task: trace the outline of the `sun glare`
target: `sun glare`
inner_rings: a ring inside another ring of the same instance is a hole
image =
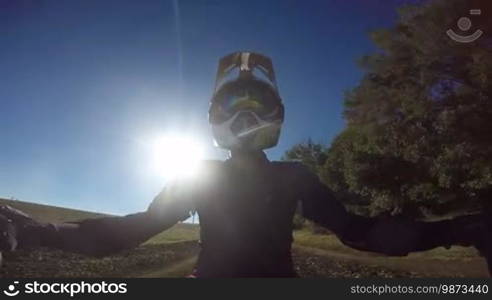
[[[192,176],[198,173],[204,155],[203,146],[191,137],[174,135],[168,135],[166,136],[161,136],[154,141],[152,149],[152,167],[157,174],[166,179],[172,179]]]

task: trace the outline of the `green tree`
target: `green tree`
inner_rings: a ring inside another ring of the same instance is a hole
[[[325,164],[317,169],[322,179],[348,203],[369,207],[370,214],[390,213],[417,216],[428,214],[442,215],[467,210],[490,209],[492,198],[492,18],[484,12],[492,12],[492,1],[438,0],[402,7],[399,11],[399,20],[393,28],[375,31],[369,36],[381,51],[360,59],[359,64],[366,72],[359,85],[345,94],[345,116],[348,126],[333,142],[328,150]],[[458,43],[447,36],[446,30],[450,28],[456,29],[457,20],[476,8],[482,9],[482,16],[472,16],[474,28],[483,30],[484,35],[473,43]]]
[[[293,146],[293,147],[285,152],[281,160],[294,161],[300,162],[309,168],[312,172],[319,173],[321,167],[324,165],[327,158],[326,151],[326,147],[320,143],[313,142],[311,139],[307,139],[306,141]],[[307,226],[313,233],[327,232],[323,231],[319,227],[306,220],[300,215],[299,211],[299,207],[294,217],[293,222],[294,229],[299,229],[303,228]]]
[[[299,144],[295,145],[290,149],[286,151],[282,158],[282,160],[296,161],[301,162],[309,168],[312,172],[318,173],[320,167],[321,167],[325,164],[327,157],[326,152],[328,148],[320,143],[316,143],[309,139]]]

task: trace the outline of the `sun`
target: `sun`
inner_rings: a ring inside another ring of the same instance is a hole
[[[186,177],[191,177],[195,175],[199,172],[201,163],[204,157],[204,153],[202,145],[197,140],[190,136],[170,134],[157,137],[152,144],[151,156],[152,167],[158,176],[168,180]]]

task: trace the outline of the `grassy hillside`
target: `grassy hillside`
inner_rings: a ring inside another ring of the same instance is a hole
[[[148,277],[147,274],[154,274],[158,271],[162,276],[180,277],[189,274],[193,266],[193,261],[198,251],[198,245],[197,241],[199,229],[197,225],[181,223],[157,235],[139,247],[127,250],[120,253],[102,258],[95,258],[83,255],[48,249],[42,249],[34,251],[18,251],[11,253],[3,253],[4,261],[0,271],[0,278],[17,277]],[[51,222],[55,223],[80,220],[88,218],[100,218],[108,215],[97,213],[6,199],[0,199],[0,204],[6,204],[23,211],[35,219],[44,222]],[[178,268],[174,265],[183,261],[189,261],[187,265],[182,268]]]
[[[190,224],[178,224],[170,229],[157,235],[140,246],[120,253],[102,258],[95,258],[82,255],[47,249],[27,252],[23,251],[4,253],[4,264],[0,269],[0,277],[180,277],[185,276],[192,271],[199,249],[197,241],[199,237],[199,226]],[[488,272],[484,261],[473,248],[454,247],[449,250],[439,248],[429,251],[412,254],[406,257],[398,258],[362,252],[349,248],[340,243],[334,235],[326,234],[315,234],[305,229],[294,232],[293,256],[297,272],[304,277],[488,277]],[[36,219],[51,222],[71,221],[106,216],[102,214],[24,202],[0,199],[0,204],[7,204],[24,211]]]

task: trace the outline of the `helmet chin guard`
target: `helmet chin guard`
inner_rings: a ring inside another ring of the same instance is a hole
[[[220,59],[216,77],[214,92],[209,111],[209,120],[211,124],[216,146],[231,150],[239,149],[244,150],[261,150],[273,147],[278,143],[280,131],[284,116],[284,108],[279,94],[272,63],[268,57],[252,52],[235,52]]]

